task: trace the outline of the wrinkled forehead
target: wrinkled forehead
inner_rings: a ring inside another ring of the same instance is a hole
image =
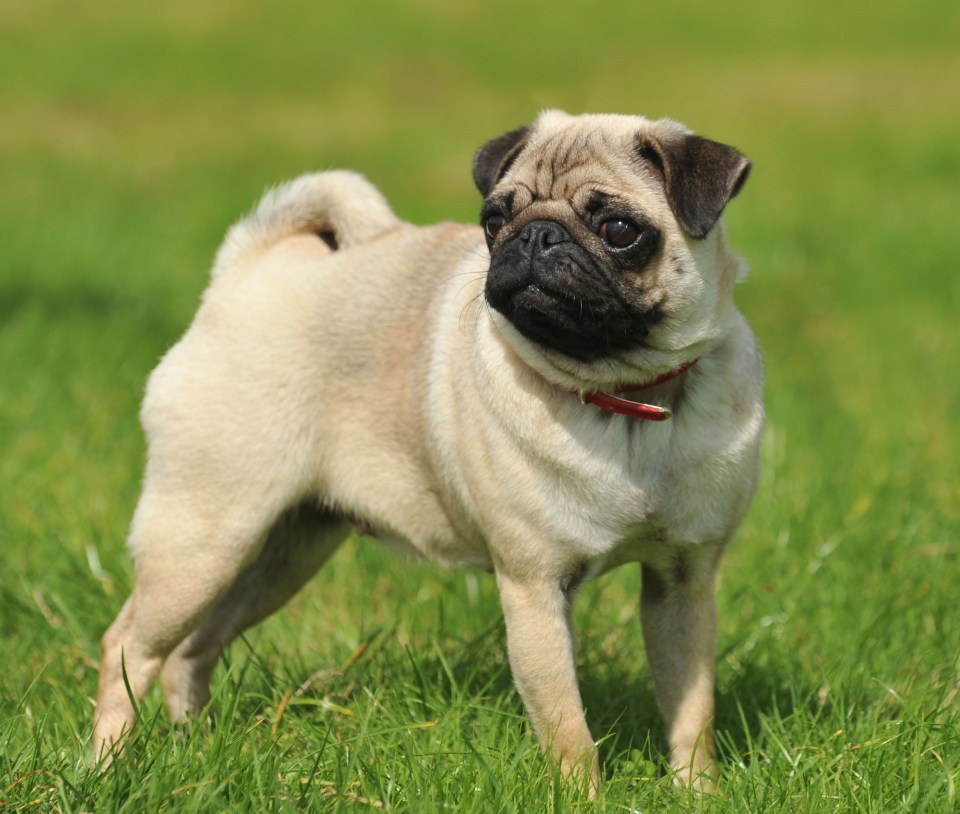
[[[637,129],[627,127],[598,126],[568,126],[535,128],[527,144],[508,171],[504,181],[514,190],[515,204],[521,207],[537,201],[561,200],[568,201],[576,207],[597,193],[630,198],[655,196],[658,185],[655,177],[636,149]]]

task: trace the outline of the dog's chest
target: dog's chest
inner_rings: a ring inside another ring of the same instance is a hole
[[[548,469],[556,493],[553,512],[556,537],[578,542],[584,553],[602,556],[609,554],[627,538],[668,535],[675,536],[681,530],[668,528],[670,521],[665,509],[671,489],[683,488],[684,474],[671,463],[669,434],[659,439],[655,434],[639,443],[629,430],[620,437],[609,427],[579,436],[576,441],[556,446]]]
[[[579,425],[568,425],[566,431],[541,438],[535,450],[544,478],[540,501],[530,501],[529,509],[554,540],[563,540],[573,554],[597,563],[599,571],[625,561],[652,559],[665,547],[698,545],[724,540],[739,520],[740,493],[744,480],[736,462],[730,458],[718,435],[716,446],[704,444],[701,432],[694,439],[682,420],[669,424],[647,424],[628,418],[587,416]]]

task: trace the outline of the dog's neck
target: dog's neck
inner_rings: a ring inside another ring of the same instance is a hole
[[[617,395],[598,391],[592,392],[576,391],[582,403],[590,403],[606,411],[644,420],[663,421],[672,417],[671,411],[667,408],[622,398]],[[696,364],[696,359],[648,382],[620,387],[614,392],[618,394],[633,393],[653,388],[679,377]]]

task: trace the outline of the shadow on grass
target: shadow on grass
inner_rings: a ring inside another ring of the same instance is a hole
[[[601,761],[606,767],[606,774],[616,773],[616,765],[636,750],[665,767],[668,748],[664,723],[657,707],[651,679],[646,667],[639,668],[625,660],[620,664],[609,664],[595,674],[581,669],[581,692],[591,730],[600,740]],[[815,685],[784,664],[771,668],[747,662],[741,665],[737,673],[717,688],[715,726],[720,764],[751,762],[756,742],[764,740],[765,721],[784,721],[799,711],[812,716],[824,714],[824,707],[818,702]]]
[[[262,712],[263,699],[278,691],[269,685],[306,687],[305,694],[347,704],[364,687],[377,696],[389,695],[392,706],[406,709],[400,714],[413,720],[456,713],[466,726],[473,722],[472,706],[496,707],[529,727],[506,660],[503,624],[498,618],[478,636],[466,639],[425,639],[400,650],[391,629],[372,635],[362,658],[344,670],[321,668],[312,672],[305,664],[282,663],[269,655],[252,657],[261,664],[243,680],[252,697],[241,704],[250,712]],[[608,777],[616,775],[621,764],[633,761],[636,750],[665,771],[667,750],[666,735],[646,666],[626,657],[620,661],[581,665],[580,678],[581,693],[591,731],[599,739],[601,762]],[[747,661],[717,689],[716,725],[720,764],[751,762],[756,741],[764,741],[765,721],[783,721],[795,713],[823,714],[814,684],[801,678],[787,663],[771,668]],[[316,710],[306,705],[286,714],[313,715]]]
[[[339,720],[348,736],[369,705],[389,711],[390,726],[418,729],[427,721],[446,720],[462,730],[465,743],[476,736],[473,727],[501,726],[529,732],[529,726],[507,664],[503,620],[491,613],[489,624],[479,632],[460,637],[458,625],[439,621],[400,636],[393,625],[369,633],[352,654],[328,648],[322,656],[304,651],[283,654],[265,637],[235,642],[225,660],[233,691],[221,686],[221,695],[232,696],[232,712],[241,720],[265,719],[274,726],[280,715],[299,732],[314,732],[304,743],[326,742],[329,727]],[[642,651],[618,653],[615,658],[588,640],[584,645],[579,672],[582,697],[591,731],[598,738],[602,770],[608,780],[639,771],[649,777],[665,774],[667,752],[666,735]],[[742,658],[735,671],[722,666],[716,701],[717,742],[722,772],[754,761],[758,743],[767,743],[771,722],[776,726],[796,713],[823,715],[815,681],[781,653],[770,653],[771,664]],[[645,764],[637,769],[637,751]]]

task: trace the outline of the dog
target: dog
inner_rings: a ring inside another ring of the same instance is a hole
[[[208,288],[193,323],[150,376],[140,415],[149,446],[145,478],[128,539],[136,568],[134,589],[103,640],[93,748],[109,760],[134,724],[136,700],[159,675],[170,716],[182,720],[208,705],[210,673],[230,640],[284,605],[355,529],[409,548],[444,567],[482,568],[495,574],[506,625],[506,643],[513,679],[544,750],[595,793],[599,783],[598,757],[578,691],[570,607],[580,584],[625,562],[642,564],[641,625],[658,705],[666,722],[670,764],[681,783],[712,789],[716,773],[711,734],[717,628],[713,586],[718,563],[755,495],[762,424],[762,365],[754,337],[733,299],[745,265],[728,246],[720,214],[743,185],[752,165],[741,153],[666,119],[546,111],[534,123],[488,142],[475,156],[473,178],[484,199],[480,227],[447,223],[423,228],[401,222],[371,183],[345,170],[304,176],[267,193],[252,215],[232,227],[216,256]]]

